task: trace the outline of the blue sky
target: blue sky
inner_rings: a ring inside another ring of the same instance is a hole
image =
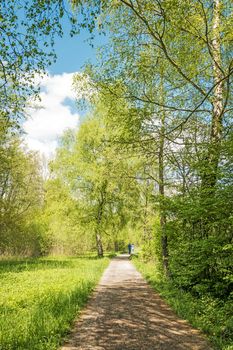
[[[69,73],[77,71],[80,71],[84,64],[88,61],[92,63],[96,63],[96,48],[105,42],[106,42],[106,38],[102,35],[100,36],[96,31],[94,39],[92,42],[94,46],[94,48],[89,44],[90,34],[88,31],[83,29],[80,34],[73,37],[70,36],[69,33],[70,26],[67,20],[64,23],[64,36],[61,38],[57,38],[55,45],[55,49],[57,56],[57,61],[53,65],[49,67],[49,71],[53,74],[57,74],[65,72]]]
[[[48,68],[48,76],[40,80],[41,90],[41,99],[40,108],[31,109],[29,113],[29,117],[24,124],[24,129],[26,133],[25,141],[30,149],[37,151],[49,158],[53,157],[58,144],[58,140],[67,128],[77,128],[84,116],[82,111],[77,108],[75,104],[75,93],[72,88],[72,78],[74,73],[82,71],[85,62],[90,62],[94,64],[96,61],[96,48],[106,42],[106,38],[97,34],[92,43],[95,46],[93,47],[87,42],[91,35],[85,29],[78,35],[70,38],[69,31],[70,27],[68,21],[65,21],[63,26],[64,32],[64,37],[56,39],[55,46],[55,51],[57,55],[57,61]]]

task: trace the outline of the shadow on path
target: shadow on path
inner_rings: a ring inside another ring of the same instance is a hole
[[[97,288],[80,318],[76,323],[70,337],[70,341],[62,347],[62,350],[149,350],[155,349],[184,350],[211,350],[210,346],[200,333],[194,329],[185,321],[178,318],[158,295],[148,285],[129,260],[127,254],[113,259],[103,276]]]

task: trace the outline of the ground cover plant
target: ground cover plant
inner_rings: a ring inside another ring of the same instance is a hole
[[[1,311],[0,324],[0,350],[21,350],[57,349],[62,338],[70,328],[72,321],[86,301],[90,293],[98,281],[103,271],[106,267],[108,263],[108,258],[98,259],[94,257],[82,258],[51,258],[29,259],[0,261],[1,288],[0,293],[0,307]]]
[[[199,298],[196,297],[191,293],[176,287],[174,283],[163,278],[162,274],[159,270],[155,263],[149,262],[144,262],[139,258],[134,258],[133,261],[136,266],[149,283],[167,302],[179,316],[189,321],[194,327],[199,329],[206,334],[213,345],[213,348],[217,350],[233,350],[233,328],[232,305],[232,301],[229,297],[228,301],[223,301],[210,295],[206,294]]]

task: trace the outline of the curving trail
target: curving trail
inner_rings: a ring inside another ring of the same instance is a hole
[[[99,284],[86,307],[77,321],[71,334],[70,339],[60,350],[155,350],[159,349],[168,350],[212,350],[204,336],[197,330],[191,327],[186,321],[179,319],[161,298],[158,294],[156,294],[146,282],[128,259],[128,255],[123,255],[112,260],[109,266],[106,270]]]

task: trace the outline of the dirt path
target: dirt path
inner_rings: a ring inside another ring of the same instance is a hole
[[[155,349],[178,350],[211,350],[210,346],[200,333],[194,329],[185,321],[178,318],[163,301],[148,285],[139,273],[125,255],[114,259],[106,270],[97,288],[80,318],[76,323],[69,340],[62,348],[62,350],[151,350]]]

